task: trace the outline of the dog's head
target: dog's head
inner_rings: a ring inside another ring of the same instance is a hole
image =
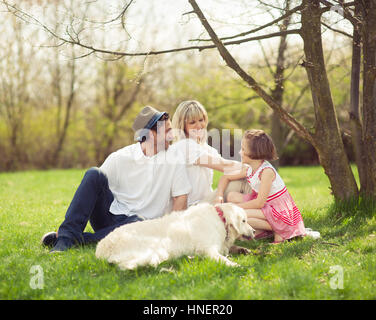
[[[244,238],[248,240],[254,238],[254,234],[255,230],[247,223],[247,215],[245,210],[234,204],[230,203],[224,203],[215,206],[219,207],[223,211],[224,217],[226,220],[226,225],[233,230],[235,238],[236,239]]]

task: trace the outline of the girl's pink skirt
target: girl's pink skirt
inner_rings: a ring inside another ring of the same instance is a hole
[[[267,221],[270,225],[275,233],[281,236],[285,240],[295,237],[305,235],[305,229],[302,217],[300,212],[291,196],[285,186],[285,188],[273,195],[269,196],[267,201],[261,209]],[[248,201],[253,200],[257,198],[257,194],[254,190],[251,194],[245,194],[243,200]]]

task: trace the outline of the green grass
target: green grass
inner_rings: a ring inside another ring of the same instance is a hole
[[[251,249],[252,255],[230,257],[242,267],[231,268],[202,257],[189,258],[185,256],[162,264],[158,268],[146,267],[131,271],[121,271],[115,266],[96,259],[94,246],[75,248],[62,254],[49,254],[47,249],[39,245],[40,238],[46,232],[57,229],[64,217],[66,210],[83,175],[83,170],[68,170],[36,171],[0,174],[0,299],[376,299],[376,223],[375,212],[364,214],[347,215],[332,206],[328,180],[320,167],[281,168],[280,172],[302,213],[306,226],[321,232],[322,238],[316,241],[308,238],[274,246],[268,245],[268,240],[240,243]],[[42,289],[32,289],[30,283],[35,275],[30,269],[36,265],[42,267],[44,284]],[[330,285],[336,273],[329,272],[335,265],[343,269],[343,289],[332,289]],[[219,177],[216,173],[215,185]]]

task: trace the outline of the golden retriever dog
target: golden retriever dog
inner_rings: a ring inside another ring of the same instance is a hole
[[[247,217],[245,212],[242,208],[230,203],[219,204],[215,206],[208,203],[204,203],[189,207],[187,210],[173,212],[156,219],[142,221],[118,227],[98,243],[96,250],[96,257],[118,265],[122,269],[134,269],[140,266],[150,265],[155,266],[166,260],[186,255],[203,255],[230,266],[238,266],[235,262],[230,261],[226,256],[230,251],[231,247],[236,248],[233,252],[241,252],[240,247],[233,246],[235,240],[242,238],[251,239],[254,235],[254,230],[247,222]]]

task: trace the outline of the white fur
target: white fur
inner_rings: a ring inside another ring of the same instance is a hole
[[[242,237],[253,238],[254,230],[247,222],[247,216],[243,209],[231,203],[217,205],[222,209],[226,222],[226,226],[219,216],[217,211],[213,205],[206,203],[191,207],[184,211],[173,212],[160,218],[128,224],[117,228],[98,243],[96,250],[96,257],[118,265],[122,269],[132,269],[142,266],[149,265],[156,266],[166,260],[184,255],[191,255],[195,254],[207,256],[217,261],[221,261],[227,265],[232,266],[237,265],[225,257],[228,253],[235,240]]]

